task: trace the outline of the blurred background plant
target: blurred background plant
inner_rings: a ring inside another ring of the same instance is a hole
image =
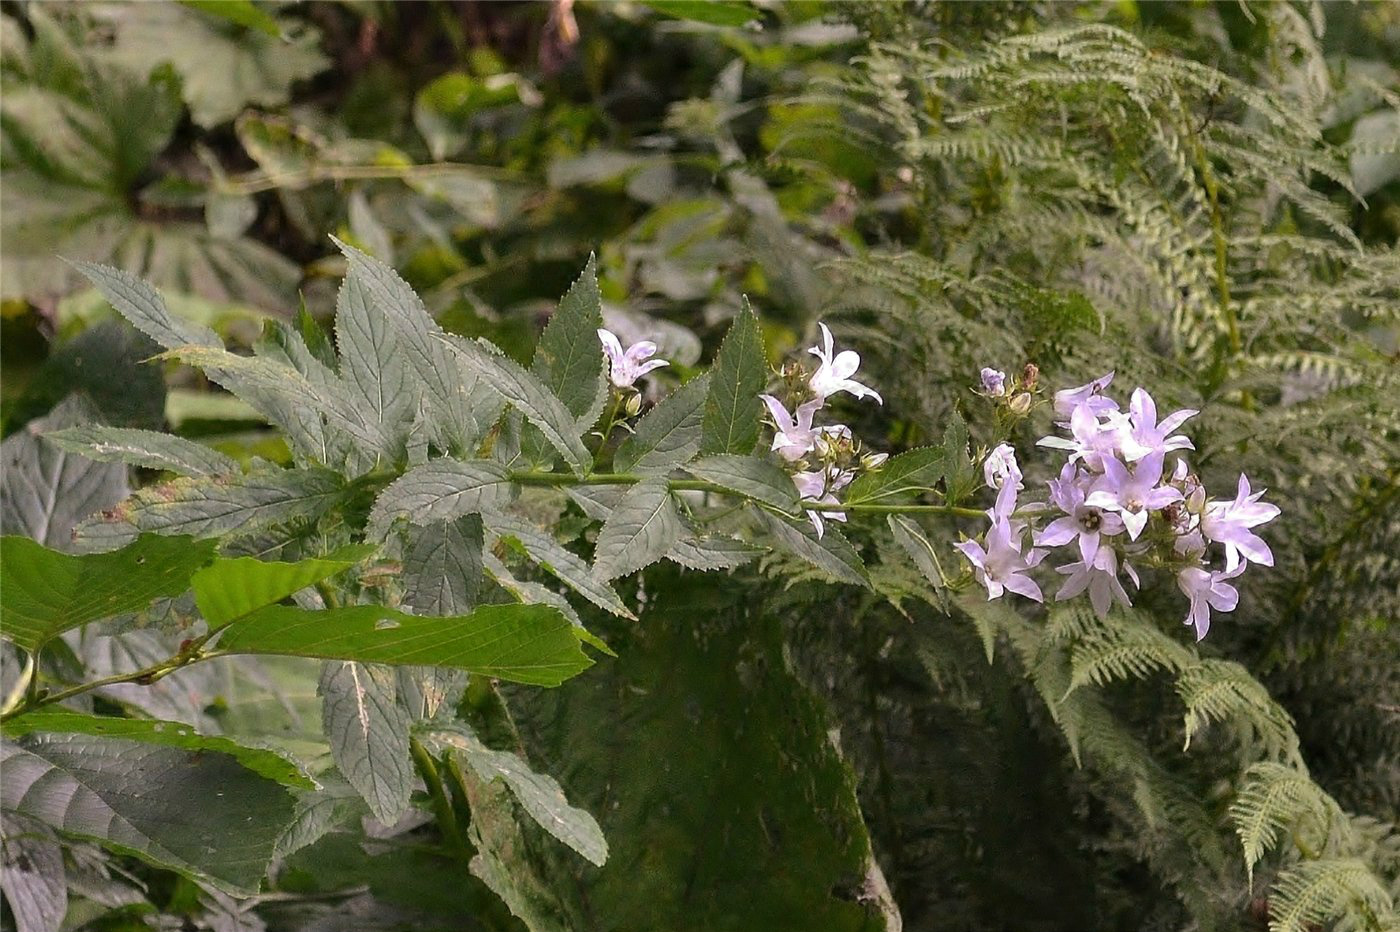
[[[1270,485],[1285,514],[1270,536],[1280,566],[1251,580],[1241,610],[1211,633],[1210,656],[1249,667],[1294,719],[1311,776],[1348,816],[1313,826],[1305,803],[1268,816],[1293,834],[1247,878],[1226,809],[1244,786],[1240,729],[1220,720],[1180,753],[1181,687],[1141,647],[1100,691],[1107,718],[1062,710],[1008,628],[992,652],[966,618],[940,615],[890,563],[877,599],[766,565],[733,576],[743,607],[694,582],[648,577],[647,587],[678,594],[644,630],[589,617],[622,658],[550,693],[507,690],[522,748],[601,821],[615,854],[605,869],[579,868],[522,839],[533,928],[1244,928],[1380,916],[1373,891],[1331,865],[1357,857],[1400,897],[1400,506],[1400,343],[1400,11],[1394,4],[1120,3],[358,2],[6,3],[0,10],[0,256],[8,533],[14,530],[15,463],[52,461],[25,426],[38,418],[172,428],[240,459],[288,460],[278,434],[191,371],[142,362],[155,354],[60,257],[111,263],[159,285],[177,313],[209,324],[233,345],[253,345],[270,319],[329,318],[344,266],[330,233],[399,268],[448,331],[488,337],[524,363],[555,301],[594,251],[610,329],[661,344],[667,386],[709,357],[746,293],[760,313],[771,360],[806,345],[820,316],[862,350],[888,408],[850,409],[852,428],[893,451],[938,437],[954,410],[979,423],[969,388],[979,367],[1038,364],[1051,385],[1072,385],[1112,368],[1172,406],[1200,407],[1197,463],[1213,489],[1233,486],[1213,457]],[[333,832],[286,860],[266,895],[246,904],[82,844],[63,848],[70,928],[510,928],[515,922],[432,856],[424,819],[380,827],[348,803]],[[101,701],[323,753],[314,665],[265,663]],[[144,623],[82,648],[88,669],[134,669],[171,631]],[[69,465],[67,523],[126,494],[126,472]],[[1302,885],[1335,871],[1282,904],[1269,891],[1276,875]],[[1093,647],[1061,619],[1064,652]],[[65,515],[55,514],[49,544],[63,546]],[[1046,416],[1015,439],[1027,451]]]

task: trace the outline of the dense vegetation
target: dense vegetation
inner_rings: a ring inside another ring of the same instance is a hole
[[[1390,4],[1190,3],[309,2],[6,3],[0,10],[0,290],[3,298],[0,876],[6,929],[390,929],[1400,929],[1400,10]],[[1077,490],[1109,570],[1082,550],[1084,595],[1056,600],[1084,534],[1057,542],[1033,504]],[[1155,504],[1139,509],[1127,487],[1166,454]],[[1241,473],[1263,497],[1231,502]],[[1112,386],[1056,395],[1113,371]]]

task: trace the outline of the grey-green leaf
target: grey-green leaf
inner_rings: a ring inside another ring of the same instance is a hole
[[[255,893],[267,869],[279,833],[293,818],[293,798],[284,787],[251,771],[227,753],[190,750],[102,736],[40,733],[0,742],[0,789],[5,809],[28,815],[66,834],[94,841],[232,892]]]
[[[477,342],[449,335],[440,335],[439,339],[474,373],[527,418],[544,436],[576,474],[583,476],[592,458],[581,440],[575,417],[566,404],[534,375],[503,355],[498,355]]]
[[[323,699],[323,725],[337,768],[364,799],[377,820],[391,826],[407,808],[415,777],[410,755],[409,740],[410,715],[397,699],[396,676],[391,668],[373,664],[333,661],[324,665],[318,689]]]
[[[140,532],[207,537],[246,533],[300,519],[314,519],[337,503],[346,486],[343,478],[336,472],[318,468],[292,469],[264,468],[234,477],[213,479],[182,478],[141,490],[106,513],[88,519],[77,525],[76,538],[87,550],[114,549],[132,541]]]
[[[483,575],[484,533],[480,515],[466,515],[456,519],[409,529],[403,561],[404,604],[420,615],[444,616],[465,614],[475,607]],[[465,685],[465,676],[461,671],[435,667],[411,667],[398,670],[401,698],[417,718],[431,719],[444,704],[452,702]]]
[[[380,308],[372,305],[361,274],[350,274],[344,279],[338,296],[335,323],[336,341],[341,360],[341,375],[354,405],[367,423],[375,426],[390,457],[396,459],[403,456],[408,435],[418,410],[422,388],[410,369],[400,333]]]
[[[155,431],[88,424],[45,433],[44,438],[61,449],[100,462],[118,462],[171,472],[184,476],[211,476],[237,473],[241,470],[236,460],[205,445],[177,436]]]
[[[56,837],[49,827],[36,820],[3,810],[0,814],[0,890],[9,904],[17,932],[59,932],[68,908],[67,883],[63,853]]]
[[[489,460],[460,461],[449,459],[439,459],[407,471],[382,491],[370,512],[367,533],[374,538],[382,538],[396,519],[405,518],[412,526],[456,519],[464,515],[502,508],[514,499],[517,489],[504,466]]]
[[[103,294],[116,310],[138,329],[166,349],[184,345],[221,347],[222,343],[216,333],[207,327],[180,319],[171,314],[160,294],[150,284],[127,272],[109,266],[87,262],[77,262],[73,265]]]
[[[751,454],[758,440],[760,423],[758,395],[762,392],[766,376],[766,363],[760,326],[746,298],[740,311],[720,346],[710,373],[710,383],[704,411],[701,453]]]
[[[791,477],[771,462],[752,456],[722,454],[704,457],[684,467],[695,476],[714,483],[734,492],[794,514],[798,511],[798,494]]]
[[[185,537],[171,537],[143,536],[130,546],[117,552],[77,556],[50,550],[27,538],[16,536],[0,537],[0,577],[3,581],[3,597],[0,601],[0,626],[5,637],[30,650],[60,633],[98,619],[146,608],[155,598],[179,595],[189,587],[190,575],[214,557],[214,542],[197,542]]]
[[[615,507],[600,531],[595,548],[594,573],[604,579],[611,579],[637,571],[664,557],[684,531],[665,478],[647,479],[631,487]]]
[[[888,516],[888,522],[895,539],[906,552],[930,584],[936,589],[946,588],[947,583],[935,551],[916,522],[906,516],[893,514]]]
[[[802,519],[788,519],[759,509],[755,509],[764,525],[779,545],[822,571],[837,581],[863,586],[867,585],[866,571],[863,563],[853,547],[840,531],[828,523],[822,538],[818,539],[810,526]]]
[[[977,477],[968,446],[969,437],[966,426],[961,416],[955,410],[950,416],[945,429],[943,444],[944,451],[943,468],[947,504],[954,505],[976,488]]]
[[[601,866],[607,861],[608,845],[597,822],[587,811],[569,805],[561,787],[552,777],[534,772],[518,755],[489,748],[465,726],[453,725],[435,729],[425,735],[435,750],[452,752],[465,762],[485,783],[499,778],[507,785],[524,810],[546,831],[595,865]]]
[[[706,404],[711,382],[710,374],[706,373],[684,384],[639,420],[633,434],[620,444],[614,458],[614,467],[619,473],[663,474],[687,462],[699,452]]]
[[[537,345],[531,369],[543,384],[552,391],[577,418],[586,419],[590,412],[595,420],[598,413],[595,406],[602,395],[604,372],[604,358],[596,333],[602,325],[601,296],[597,280],[596,259],[590,255],[587,265],[559,303],[557,310],[544,330]]]
[[[517,542],[530,559],[598,607],[618,616],[630,619],[636,618],[609,585],[595,577],[582,559],[559,543],[549,532],[520,519],[501,513],[485,513],[483,517],[487,529],[494,535]]]
[[[692,533],[681,536],[665,554],[665,558],[691,570],[708,571],[733,569],[754,559],[761,551],[738,539],[724,535],[697,535]]]

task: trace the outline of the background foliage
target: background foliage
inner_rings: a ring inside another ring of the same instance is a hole
[[[72,719],[15,738],[26,768],[94,767],[93,787],[139,767],[159,802],[127,813],[142,826],[176,802],[230,833],[246,810],[288,830],[245,840],[273,870],[263,886],[235,852],[206,865],[186,840],[146,832],[114,852],[5,803],[5,920],[19,928],[959,928],[1391,928],[1400,891],[1400,546],[1397,302],[1400,285],[1400,18],[1389,4],[1114,3],[653,3],[5,4],[0,21],[0,290],[3,294],[4,531],[72,551],[74,525],[139,490],[240,465],[259,475],[300,455],[283,424],[158,353],[66,259],[110,264],[154,283],[184,326],[278,361],[355,346],[331,323],[346,262],[330,234],[398,269],[446,332],[485,337],[528,366],[558,301],[594,253],[603,321],[620,335],[660,342],[671,389],[711,360],[747,294],[771,362],[809,344],[819,316],[860,352],[888,404],[846,411],[857,434],[892,452],[939,441],[961,414],[977,447],[992,435],[967,388],[979,366],[1036,363],[1053,386],[1114,370],[1171,405],[1201,408],[1193,433],[1207,486],[1227,489],[1242,468],[1285,509],[1268,533],[1279,566],[1249,578],[1240,610],[1189,649],[1168,597],[1105,625],[1075,608],[1024,616],[929,589],[883,525],[851,531],[873,586],[858,590],[782,551],[716,578],[662,565],[618,586],[636,621],[575,601],[580,620],[618,654],[556,689],[397,676],[387,668],[273,656],[229,658],[95,691],[86,709],[141,730],[152,718],[191,727],[173,747],[144,732],[84,736]],[[127,673],[171,656],[207,608],[176,598],[72,632],[46,659],[55,682]],[[42,432],[94,423],[171,431],[198,443],[134,468],[80,458]],[[484,568],[500,589],[559,597],[520,556],[531,544],[469,515],[443,533],[495,539]],[[349,542],[323,526],[291,547],[269,531],[193,557],[187,572],[228,572],[240,554],[295,561]],[[528,500],[529,518],[559,530],[540,546],[592,549],[597,503],[553,494]],[[355,577],[350,591],[445,616],[471,608],[480,592],[413,592],[413,581]],[[469,837],[454,837],[412,762],[421,750],[470,801]],[[219,752],[221,735],[261,749],[281,781]],[[457,730],[409,731],[462,688]],[[567,839],[541,831],[563,786]],[[373,710],[377,727],[358,744],[334,737]],[[202,748],[227,771],[188,773],[190,749]],[[83,743],[127,741],[105,770]],[[406,445],[416,411],[381,411]],[[1049,424],[1045,415],[1012,439],[1026,450]],[[6,694],[22,660],[4,643]]]

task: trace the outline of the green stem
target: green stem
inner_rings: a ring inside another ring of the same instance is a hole
[[[926,504],[899,505],[872,503],[830,503],[802,502],[802,509],[821,512],[837,512],[879,514],[935,514],[962,517],[983,517],[986,513],[980,509],[944,505]],[[647,477],[638,475],[614,473],[593,473],[583,478],[571,474],[527,471],[511,473],[510,480],[520,485],[557,487],[599,485],[631,485],[644,481]],[[669,479],[668,484],[672,491],[702,491],[746,499],[757,503],[756,499],[715,483],[696,479]]]
[[[452,849],[464,861],[470,861],[471,852],[461,833],[452,803],[447,794],[436,763],[434,759],[417,737],[410,736],[410,752],[416,768],[424,780],[430,795],[439,826]]]

